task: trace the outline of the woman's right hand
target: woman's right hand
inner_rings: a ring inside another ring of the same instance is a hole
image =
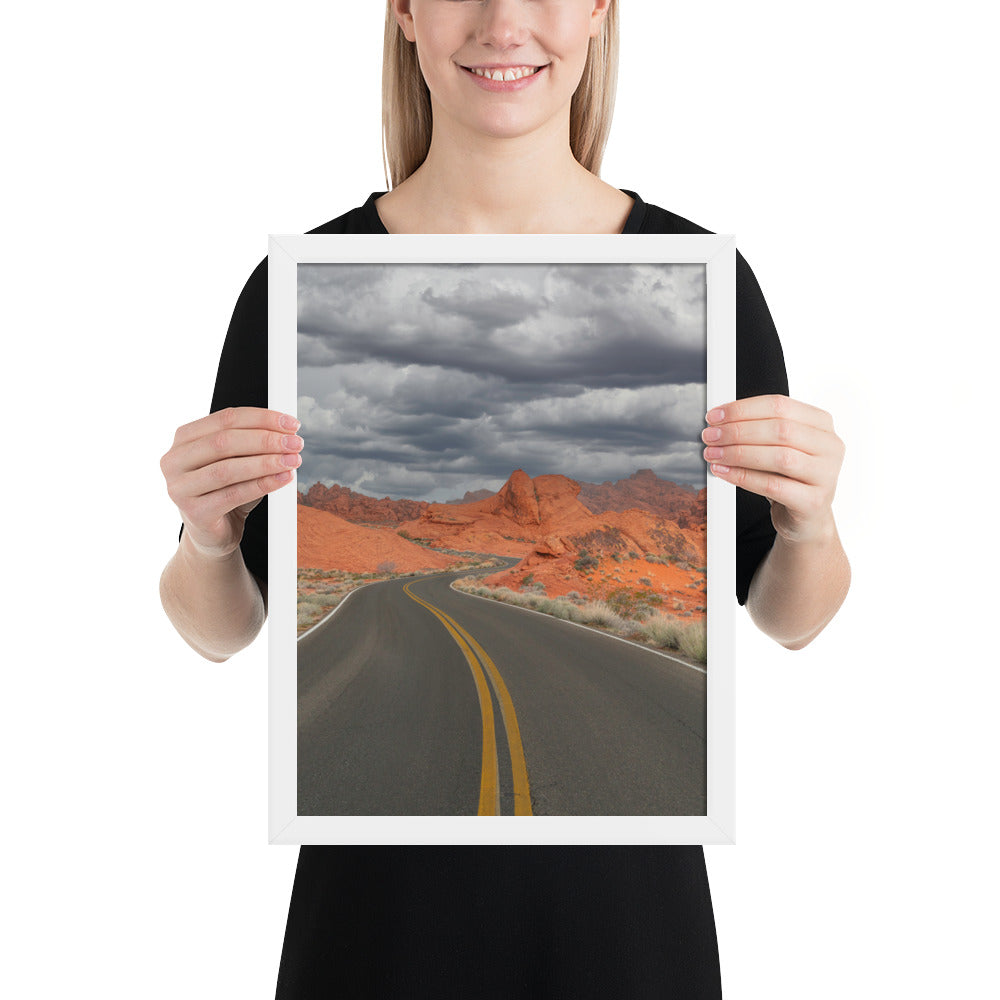
[[[293,470],[301,464],[302,439],[295,434],[301,423],[293,417],[273,410],[255,407],[231,407],[178,427],[172,447],[161,457],[160,468],[166,480],[168,493],[180,511],[184,524],[184,534],[199,552],[210,557],[227,557],[240,545],[246,518],[266,494],[274,491],[292,480]]]

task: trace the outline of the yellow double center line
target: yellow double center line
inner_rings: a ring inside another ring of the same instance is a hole
[[[498,762],[493,708],[489,689],[482,667],[488,674],[500,706],[511,759],[515,815],[532,815],[526,764],[513,703],[505,684],[493,661],[471,634],[445,612],[417,596],[410,589],[412,582],[403,587],[407,595],[438,617],[448,630],[462,651],[471,669],[478,693],[483,725],[481,782],[478,815],[500,815]]]

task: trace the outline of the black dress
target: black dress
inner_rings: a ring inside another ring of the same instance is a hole
[[[277,985],[277,1000],[377,998],[499,1000],[585,1000],[601,998],[715,1000],[722,996],[715,925],[702,847],[688,846],[302,846],[299,855]],[[267,259],[253,272],[237,301],[220,361],[211,411],[231,405],[267,406]],[[737,397],[788,392],[783,355],[771,317],[753,272],[737,254]],[[744,604],[753,573],[775,538],[766,499],[737,490],[737,600]],[[626,192],[635,202],[622,233],[707,233],[705,229]],[[386,233],[374,205],[381,192],[373,192],[364,204],[310,232],[319,233]],[[266,500],[247,519],[241,550],[251,573],[266,578]]]

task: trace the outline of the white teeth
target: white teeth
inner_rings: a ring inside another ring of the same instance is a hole
[[[511,81],[519,79],[525,76],[533,75],[539,67],[515,67],[517,68],[500,69],[492,70],[476,68],[472,70],[476,75],[498,81]]]

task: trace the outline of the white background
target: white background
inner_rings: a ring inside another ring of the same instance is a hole
[[[221,666],[199,659],[174,633],[158,605],[157,578],[175,545],[178,520],[157,467],[177,425],[206,413],[229,314],[270,233],[304,232],[384,189],[378,129],[382,4],[182,2],[163,5],[113,3],[22,5],[6,18],[3,215],[6,587],[4,905],[17,922],[4,939],[9,994],[271,998],[297,851],[266,844],[266,661],[264,640]],[[992,996],[997,986],[988,954],[996,940],[995,768],[994,532],[988,520],[995,478],[996,204],[991,30],[970,2],[941,6],[868,0],[829,5],[769,1],[679,5],[626,0],[618,107],[602,177],[718,232],[733,232],[761,282],[783,340],[793,395],[831,411],[848,450],[835,509],[855,574],[849,601],[830,628],[806,651],[786,652],[761,636],[738,612],[738,846],[707,849],[727,998]]]

